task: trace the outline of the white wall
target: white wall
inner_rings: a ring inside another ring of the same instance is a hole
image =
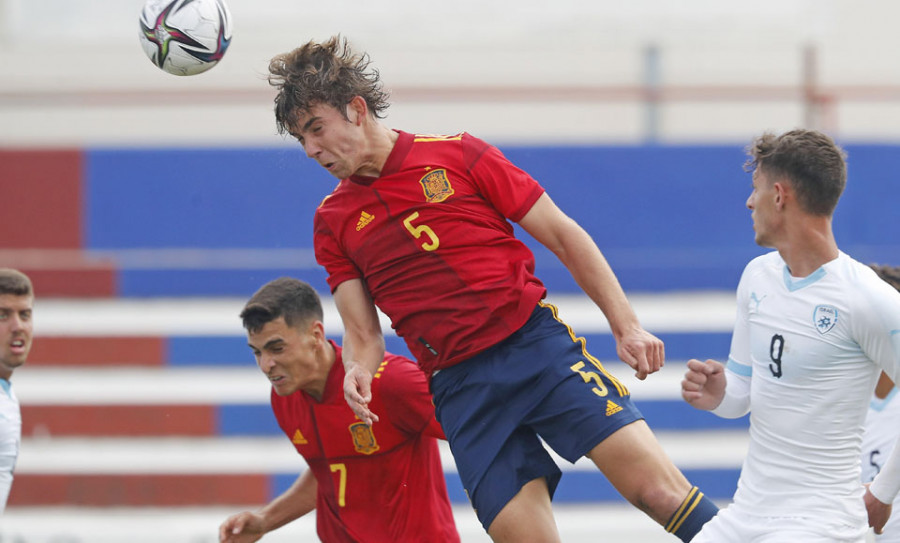
[[[235,24],[234,42],[222,63],[206,74],[180,78],[160,72],[145,58],[136,38],[142,0],[0,0],[0,146],[149,144],[270,145],[289,144],[276,134],[271,113],[272,93],[264,79],[268,59],[309,39],[322,39],[339,32],[370,53],[394,97],[387,124],[416,132],[454,132],[464,129],[498,143],[639,142],[648,136],[649,111],[640,93],[646,78],[646,48],[652,43],[660,49],[659,80],[665,98],[656,112],[656,134],[662,142],[742,142],[764,129],[781,130],[811,122],[845,140],[900,141],[900,33],[895,29],[900,3],[889,0],[617,0],[558,0],[550,3],[531,0],[331,0],[325,3],[278,0],[228,0]],[[803,96],[805,47],[814,47],[817,90],[838,99],[810,118]]]

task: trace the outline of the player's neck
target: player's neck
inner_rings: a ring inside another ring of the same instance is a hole
[[[336,353],[331,343],[326,341],[320,350],[317,357],[318,365],[318,378],[308,386],[304,388],[304,391],[320,403],[323,400],[329,377],[336,360]]]
[[[800,278],[808,276],[827,263],[839,257],[839,250],[832,232],[830,217],[808,217],[804,220],[788,229],[784,240],[776,247],[789,269],[792,276]]]
[[[380,177],[381,173],[387,160],[390,155],[399,136],[398,133],[377,122],[373,122],[367,129],[370,133],[367,137],[367,141],[366,158],[361,166],[356,170],[355,175],[367,177]]]

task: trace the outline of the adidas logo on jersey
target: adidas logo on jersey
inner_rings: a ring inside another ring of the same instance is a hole
[[[356,226],[356,231],[360,231],[374,220],[375,216],[364,211],[363,210]]]
[[[294,434],[292,438],[292,442],[295,444],[308,444],[308,440],[302,434],[299,429],[297,429]]]
[[[623,408],[610,400],[607,400],[606,412],[606,416],[610,416],[615,414],[623,410]]]

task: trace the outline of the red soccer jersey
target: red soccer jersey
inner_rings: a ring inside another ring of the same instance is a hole
[[[498,149],[466,133],[454,136],[417,136],[399,131],[399,137],[378,178],[353,177],[341,181],[333,193],[322,202],[315,215],[315,249],[318,262],[326,268],[332,290],[347,279],[362,278],[378,307],[390,318],[394,329],[405,341],[425,373],[457,363],[505,339],[524,324],[546,290],[534,275],[534,255],[515,235],[510,221],[519,222],[543,193],[542,187],[529,175],[509,162]]]
[[[322,401],[317,401],[301,390],[283,398],[272,392],[271,404],[280,426],[306,461],[317,480],[317,533],[322,541],[355,543],[412,542],[459,542],[446,489],[436,436],[444,436],[434,416],[434,410],[424,374],[411,360],[388,353],[372,382],[373,401],[370,408],[381,417],[371,428],[361,422],[353,413],[345,401],[342,386],[345,373],[342,362],[341,349],[332,343],[338,356],[329,375]]]

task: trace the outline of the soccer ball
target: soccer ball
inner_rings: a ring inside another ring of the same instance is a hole
[[[207,71],[218,63],[223,57],[231,41],[232,33],[230,12],[223,0],[147,0],[143,8],[140,19],[140,41],[145,53],[158,68],[175,75],[194,75]]]

